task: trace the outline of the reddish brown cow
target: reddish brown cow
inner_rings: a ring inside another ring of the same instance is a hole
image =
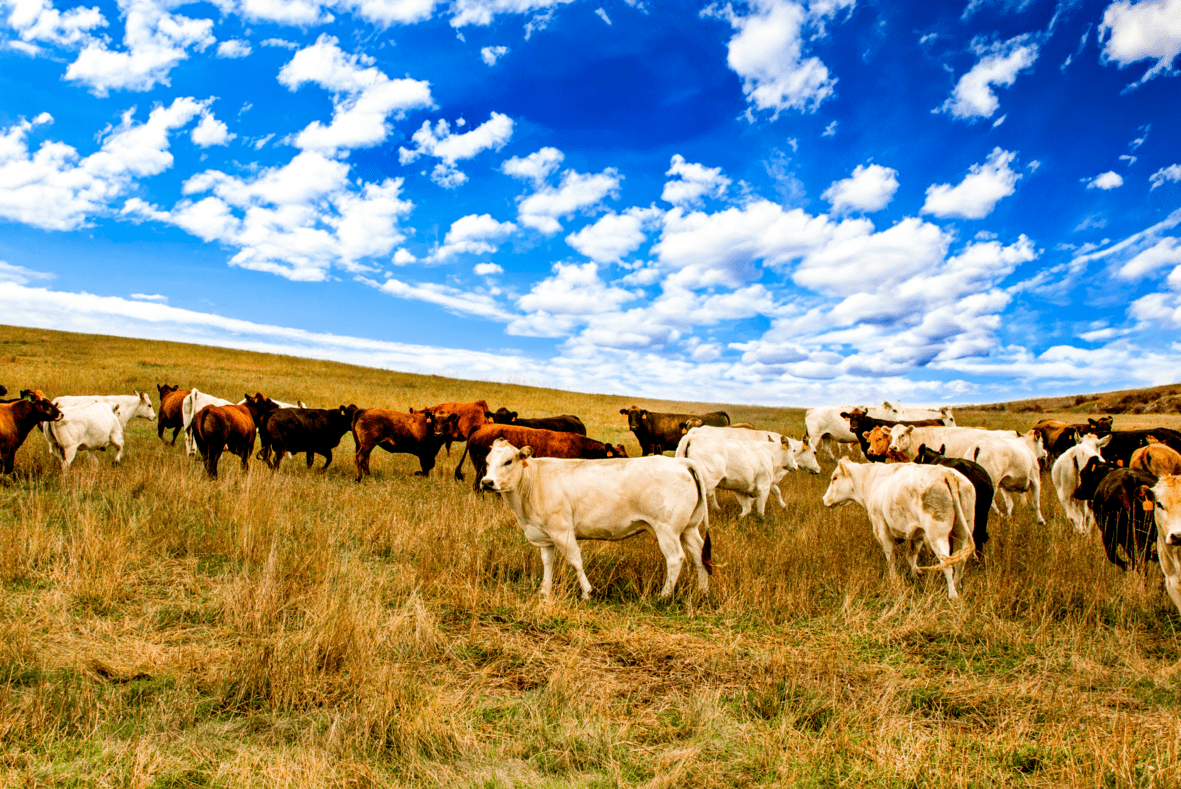
[[[191,390],[180,390],[177,385],[157,384],[160,400],[160,408],[158,412],[158,436],[162,441],[164,431],[169,428],[173,428],[173,435],[170,445],[174,446],[179,431],[183,428],[182,405],[184,399]]]
[[[224,406],[205,406],[193,419],[193,435],[200,453],[204,460],[207,474],[212,480],[218,477],[218,465],[221,454],[226,450],[240,457],[243,471],[247,470],[249,458],[252,453],[256,434],[256,426],[264,414],[277,409],[278,405],[258,392],[254,397],[247,394],[244,403]]]
[[[465,441],[472,431],[486,423],[487,419],[485,415],[488,410],[486,401],[481,400],[467,403],[447,403],[431,406],[423,410],[433,412],[436,416],[454,414],[459,418],[448,428],[444,443],[449,453],[453,441]]]
[[[0,404],[0,468],[5,475],[13,472],[15,454],[31,430],[41,422],[54,421],[61,418],[61,411],[38,392],[36,399],[21,399],[9,404]]]
[[[461,470],[466,456],[470,454],[475,473],[474,489],[479,490],[479,483],[486,472],[486,459],[494,441],[502,437],[515,447],[522,448],[527,445],[532,448],[534,457],[596,459],[620,457],[627,457],[623,445],[613,446],[590,439],[580,434],[537,429],[501,424],[486,424],[469,436],[464,455],[455,469],[455,478],[462,481],[465,477]]]
[[[1181,474],[1181,453],[1164,444],[1150,439],[1150,443],[1146,446],[1136,450],[1132,455],[1128,467],[1135,470],[1144,471],[1159,477]]]
[[[358,483],[364,475],[370,475],[369,462],[370,454],[374,448],[379,446],[388,452],[413,454],[419,458],[421,470],[414,475],[427,477],[434,466],[438,450],[454,433],[460,418],[458,414],[438,413],[430,409],[419,411],[411,408],[409,414],[382,409],[365,409],[356,411],[352,423],[352,433],[356,447],[355,458]]]

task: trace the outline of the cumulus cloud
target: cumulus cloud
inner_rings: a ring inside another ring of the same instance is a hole
[[[107,21],[97,7],[86,8],[78,6],[61,13],[50,0],[6,0],[0,7],[8,7],[7,23],[17,34],[22,42],[40,42],[61,46],[73,46],[91,39],[91,30],[107,26]]]
[[[185,126],[206,109],[209,102],[200,102],[192,98],[177,98],[170,106],[154,108],[145,123],[135,123],[135,108],[123,112],[120,124],[105,133],[100,149],[89,156],[81,157],[75,148],[59,142],[44,142],[34,154],[29,151],[27,136],[35,127],[52,122],[52,117],[44,112],[32,121],[23,120],[0,132],[0,216],[45,229],[72,230],[82,226],[91,218],[109,212],[114,201],[128,193],[139,179],[160,174],[173,165],[169,134]]]
[[[294,137],[294,144],[303,150],[316,151],[331,156],[343,149],[372,147],[384,141],[390,132],[388,118],[392,115],[400,119],[409,109],[434,107],[428,83],[408,78],[392,80],[373,65],[371,60],[361,55],[347,55],[339,48],[337,38],[322,34],[314,44],[299,51],[280,71],[278,81],[293,92],[306,83],[316,84],[332,92],[334,108],[332,121],[327,127],[317,120],[312,122]]]
[[[701,206],[705,196],[723,198],[731,180],[722,174],[722,167],[708,168],[700,164],[687,162],[679,153],[672,157],[670,169],[664,173],[669,176],[677,176],[677,180],[671,180],[666,182],[660,199],[678,206],[689,208]]]
[[[834,213],[845,213],[850,211],[873,212],[883,209],[890,203],[899,185],[896,170],[875,164],[857,166],[850,177],[833,183],[821,196],[830,202]]]
[[[489,66],[494,66],[499,59],[506,55],[509,51],[508,47],[502,45],[498,46],[486,46],[480,49],[482,61]]]
[[[929,186],[921,213],[929,213],[942,218],[955,217],[970,219],[981,219],[990,214],[998,201],[1014,193],[1017,181],[1023,176],[1009,168],[1015,158],[1015,154],[996,147],[984,164],[974,164],[969,169],[969,173],[958,185],[942,184]]]
[[[1153,174],[1150,178],[1151,188],[1154,189],[1163,185],[1166,181],[1181,182],[1181,165],[1174,164],[1167,167],[1162,168]]]
[[[502,273],[504,272],[504,268],[497,264],[488,262],[484,262],[478,264],[473,267],[473,272],[478,275],[483,276],[489,276]]]
[[[42,279],[53,279],[55,275],[48,273],[32,270],[21,266],[10,264],[5,261],[0,260],[0,283],[9,283],[19,285],[25,285],[29,283],[33,280]]]
[[[1156,61],[1136,84],[1141,84],[1157,76],[1172,72],[1173,63],[1181,52],[1181,0],[1144,0],[1134,3],[1127,0],[1120,0],[1107,6],[1099,30],[1103,61],[1116,63],[1120,69],[1142,60]]]
[[[551,175],[558,170],[564,158],[564,154],[558,149],[550,147],[545,147],[525,157],[514,157],[507,160],[502,164],[502,172],[515,178],[531,181],[535,188],[541,188]]]
[[[1181,266],[1181,240],[1174,237],[1166,237],[1161,239],[1154,245],[1140,252],[1120,267],[1117,272],[1118,276],[1127,279],[1139,279],[1161,268],[1169,266]]]
[[[202,148],[218,145],[226,145],[238,135],[228,132],[228,127],[224,122],[217,120],[211,112],[206,112],[200,122],[191,133],[192,142]]]
[[[444,243],[430,257],[431,261],[443,262],[459,254],[490,254],[497,251],[499,242],[518,230],[513,222],[499,222],[488,214],[466,216],[454,221],[444,239]]]
[[[601,279],[598,272],[598,264],[591,262],[583,264],[553,264],[553,275],[536,284],[529,293],[518,299],[517,306],[527,312],[543,312],[553,315],[586,315],[612,312],[621,305],[636,298],[635,294],[625,289],[608,286]]]
[[[558,220],[580,212],[588,211],[598,206],[605,197],[616,194],[622,179],[614,168],[609,168],[596,174],[584,174],[571,170],[565,171],[558,187],[543,185],[532,194],[518,198],[519,221],[524,225],[548,235],[560,232],[562,227]]]
[[[1107,191],[1117,188],[1123,185],[1123,178],[1118,174],[1113,171],[1109,171],[1099,175],[1092,179],[1086,179],[1088,189],[1093,189],[1095,188]]]
[[[979,40],[973,42],[973,47],[978,59],[972,69],[961,77],[951,95],[936,111],[948,113],[958,118],[971,119],[993,116],[999,106],[999,101],[992,87],[1009,87],[1014,83],[1019,72],[1033,66],[1039,54],[1039,47],[1026,35],[988,45]]]
[[[237,39],[231,39],[220,42],[218,46],[217,53],[218,57],[234,59],[248,57],[252,52],[252,48],[248,41]]]
[[[450,23],[452,27],[459,28],[470,25],[487,26],[491,24],[495,16],[505,14],[516,14],[520,15],[550,10],[573,0],[455,0],[451,7],[452,16]]]
[[[434,128],[427,121],[411,136],[416,148],[399,147],[399,161],[405,165],[424,155],[441,159],[432,172],[432,180],[445,188],[455,188],[467,181],[467,176],[456,167],[456,161],[471,159],[485,150],[500,150],[511,138],[515,123],[506,115],[493,111],[489,120],[469,132],[453,135],[447,120],[439,120]]]
[[[465,291],[461,289],[436,283],[407,283],[392,277],[381,283],[362,278],[361,281],[389,295],[404,299],[421,301],[437,305],[451,313],[462,316],[471,316],[500,321],[509,321],[514,317],[507,311],[490,295]]]
[[[609,213],[581,230],[566,237],[566,242],[579,252],[597,263],[603,264],[616,262],[640,247],[646,239],[643,226],[659,215],[659,211],[652,209],[632,209],[623,214]]]

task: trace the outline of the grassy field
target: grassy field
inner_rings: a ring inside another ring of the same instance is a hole
[[[539,601],[540,560],[498,497],[477,495],[449,475],[463,445],[427,479],[415,478],[416,458],[374,451],[373,479],[355,484],[350,436],[325,474],[289,460],[277,475],[255,460],[246,474],[227,456],[219,482],[206,481],[200,464],[156,440],[154,423],[136,421],[122,467],[80,459],[64,479],[37,433],[18,451],[16,474],[0,484],[0,786],[222,787],[433,786],[461,787],[996,786],[1174,787],[1181,784],[1181,617],[1165,595],[1159,568],[1125,575],[1106,561],[1099,540],[1071,532],[1046,475],[1042,506],[1050,523],[1038,528],[1027,505],[991,525],[985,564],[968,566],[959,603],[948,602],[942,576],[891,585],[863,510],[853,505],[828,511],[820,502],[832,464],[818,477],[796,473],[782,483],[788,508],[740,521],[728,493],[711,525],[717,571],[708,597],[695,595],[688,571],[670,602],[657,598],[664,565],[651,538],[584,546],[593,599],[581,602],[572,572],[561,565],[553,602]],[[344,404],[398,409],[479,398],[529,414],[579,413],[593,437],[639,450],[618,410],[634,402],[662,411],[705,407],[425,377],[247,352],[0,327],[0,384],[50,393],[121,393],[167,381],[236,399],[249,391],[324,408]],[[726,406],[732,418],[801,436],[802,410]],[[957,412],[959,423],[1024,428],[1045,415]],[[1117,416],[1115,425],[1181,424],[1179,416]]]

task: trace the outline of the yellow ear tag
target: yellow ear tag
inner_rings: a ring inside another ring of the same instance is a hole
[[[1145,511],[1153,511],[1155,506],[1152,500],[1145,499],[1142,503],[1142,509]]]

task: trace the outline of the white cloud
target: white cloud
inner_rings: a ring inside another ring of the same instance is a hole
[[[333,21],[334,17],[324,7],[325,3],[315,0],[241,0],[236,6],[236,11],[248,21],[263,21],[305,28]],[[221,0],[221,4],[233,9],[236,4],[231,0]]]
[[[502,45],[498,46],[486,46],[480,49],[482,61],[489,66],[494,66],[498,60],[509,52],[509,48],[505,46]]]
[[[822,194],[822,198],[830,202],[835,213],[844,213],[850,211],[873,212],[883,209],[890,203],[899,185],[896,170],[875,164],[857,166],[850,177],[835,182]]]
[[[248,41],[237,39],[229,39],[219,43],[217,53],[218,57],[234,59],[248,57],[252,52],[252,48]]]
[[[609,213],[581,230],[566,237],[566,242],[579,252],[597,263],[603,264],[616,262],[640,247],[646,239],[643,229],[645,223],[653,220],[661,212],[652,210],[633,209],[624,214]]]
[[[532,194],[518,199],[519,220],[523,225],[536,229],[548,236],[561,231],[562,227],[557,220],[581,211],[587,211],[598,206],[604,198],[617,192],[621,179],[614,167],[597,174],[582,174],[572,170],[566,170],[558,187],[541,186]]]
[[[497,14],[516,14],[521,15],[549,9],[571,2],[573,0],[454,0],[451,8],[452,16],[450,23],[452,27],[459,28],[469,25],[486,26],[490,25]]]
[[[393,24],[410,24],[426,20],[432,16],[437,0],[338,0],[338,7],[349,9],[366,20],[382,27],[388,27]]]
[[[795,282],[814,291],[849,297],[870,290],[877,290],[936,267],[946,254],[951,239],[938,226],[910,217],[881,232],[873,232],[873,225],[867,220],[846,221],[837,226],[821,246],[809,251],[792,276]]]
[[[59,46],[71,46],[90,40],[90,31],[107,25],[107,21],[97,7],[75,7],[63,13],[57,10],[50,0],[6,0],[0,6],[10,9],[7,18],[8,26],[17,32],[22,42],[38,41]],[[21,49],[29,54],[37,54],[26,49]]]
[[[1181,52],[1181,0],[1144,0],[1135,3],[1121,0],[1112,3],[1105,11],[1098,35],[1103,47],[1103,61],[1113,61],[1121,68],[1143,60],[1157,61],[1136,84],[1141,84],[1159,75],[1172,72],[1172,64]]]
[[[955,117],[969,119],[992,116],[999,106],[999,101],[993,90],[993,86],[1008,87],[1014,83],[1019,72],[1032,66],[1038,57],[1039,49],[1037,43],[1032,43],[1029,36],[1018,36],[1007,41],[986,45],[980,41],[973,41],[973,47],[979,59],[972,69],[961,77],[951,95],[936,111],[949,113]]]
[[[560,150],[550,147],[545,147],[525,157],[514,157],[502,163],[502,172],[516,178],[531,181],[535,188],[541,188],[551,174],[557,171],[564,159],[564,155]]]
[[[99,150],[83,159],[73,147],[57,142],[44,142],[33,155],[28,149],[27,135],[36,126],[51,122],[53,118],[44,112],[31,122],[24,120],[0,132],[0,216],[45,229],[72,230],[82,226],[92,217],[109,211],[113,202],[130,191],[137,179],[160,174],[172,166],[173,157],[169,150],[169,133],[186,125],[207,107],[208,103],[189,98],[177,98],[170,106],[154,108],[145,123],[135,124],[133,108],[124,113],[120,125],[108,131]]]
[[[169,73],[177,64],[188,58],[190,48],[202,52],[216,41],[211,32],[214,21],[207,19],[195,19],[169,13],[167,0],[120,0],[120,9],[125,21],[122,51],[109,49],[106,40],[89,39],[74,62],[67,69],[64,79],[85,84],[98,96],[106,96],[110,90],[148,91],[158,84],[170,85]]]
[[[278,81],[293,92],[309,81],[333,92],[334,113],[332,123],[326,127],[317,120],[311,123],[294,137],[295,145],[304,150],[320,152],[330,156],[343,149],[372,147],[384,141],[390,132],[388,116],[402,117],[407,110],[434,107],[428,83],[408,78],[392,80],[361,55],[345,55],[334,36],[321,35],[314,44],[299,51],[280,71]]]
[[[686,208],[697,207],[703,204],[702,198],[706,196],[722,198],[732,181],[722,174],[722,167],[708,168],[700,164],[687,162],[679,153],[672,157],[670,169],[664,174],[671,176],[678,176],[678,180],[671,180],[666,183],[662,192],[661,199],[672,204]]]
[[[19,285],[26,285],[31,281],[37,279],[54,279],[55,275],[48,273],[32,270],[21,266],[10,264],[4,261],[0,260],[0,283],[9,283]]]
[[[584,264],[570,264],[556,263],[553,267],[554,274],[538,283],[525,295],[518,299],[517,306],[527,312],[544,312],[554,315],[586,315],[613,312],[621,305],[636,298],[635,294],[625,289],[607,286],[599,276],[597,263],[589,262]]]
[[[1087,181],[1087,189],[1097,188],[1105,191],[1117,188],[1123,185],[1123,178],[1118,174],[1113,171],[1109,171]]]
[[[929,213],[939,217],[958,217],[970,219],[979,219],[988,215],[1000,200],[1014,193],[1017,182],[1022,176],[1008,167],[1015,160],[1015,154],[996,147],[985,163],[972,165],[968,174],[958,185],[942,184],[929,186],[921,213]]]
[[[504,268],[497,264],[488,262],[484,262],[478,264],[473,267],[473,272],[478,275],[483,276],[488,276],[504,273]]]
[[[1150,178],[1151,188],[1154,189],[1164,184],[1166,180],[1174,182],[1181,182],[1181,165],[1174,164],[1167,167],[1162,168],[1153,174]]]
[[[509,222],[499,222],[488,214],[466,216],[454,221],[444,239],[444,244],[430,256],[430,260],[442,262],[459,254],[490,254],[497,251],[499,242],[517,230],[516,224]]]
[[[269,38],[261,42],[262,46],[288,49],[294,51],[300,48],[299,44],[280,38]]]
[[[1145,249],[1123,265],[1117,272],[1118,276],[1127,279],[1138,279],[1165,266],[1181,266],[1181,240],[1174,237],[1164,237],[1153,246]]]
[[[823,37],[825,18],[853,5],[852,0],[839,0],[813,4],[810,10],[791,0],[754,0],[750,4],[751,14],[739,17],[728,3],[722,10],[713,4],[702,11],[702,15],[726,19],[737,32],[729,41],[727,61],[730,67],[743,81],[743,91],[757,110],[771,110],[775,117],[786,109],[813,110],[833,94],[836,79],[831,77],[825,64],[817,57],[805,57],[803,46],[806,28],[816,28],[815,37]]]
[[[610,27],[612,23],[607,13],[602,7],[596,9],[595,13]]]
[[[411,136],[415,144],[415,149],[399,148],[399,159],[404,166],[423,155],[433,156],[441,160],[432,173],[432,179],[445,188],[454,188],[467,181],[467,176],[455,167],[457,161],[470,159],[486,150],[500,150],[511,138],[515,123],[506,115],[493,111],[489,120],[469,132],[453,135],[447,120],[439,120],[433,130],[428,120]]]
[[[512,319],[513,315],[505,310],[495,299],[488,295],[468,292],[449,286],[433,283],[410,284],[391,277],[381,284],[370,280],[360,280],[387,294],[405,299],[422,301],[440,306],[452,314],[465,315],[506,322]]]
[[[145,301],[163,303],[167,303],[169,299],[166,295],[155,294],[131,293],[129,298],[141,301]]]
[[[821,137],[832,137],[836,134],[838,126],[838,121],[834,120],[827,125]]]
[[[226,145],[238,135],[228,132],[228,127],[224,122],[217,120],[211,112],[207,112],[191,133],[191,140],[198,146],[204,148],[216,145]]]

